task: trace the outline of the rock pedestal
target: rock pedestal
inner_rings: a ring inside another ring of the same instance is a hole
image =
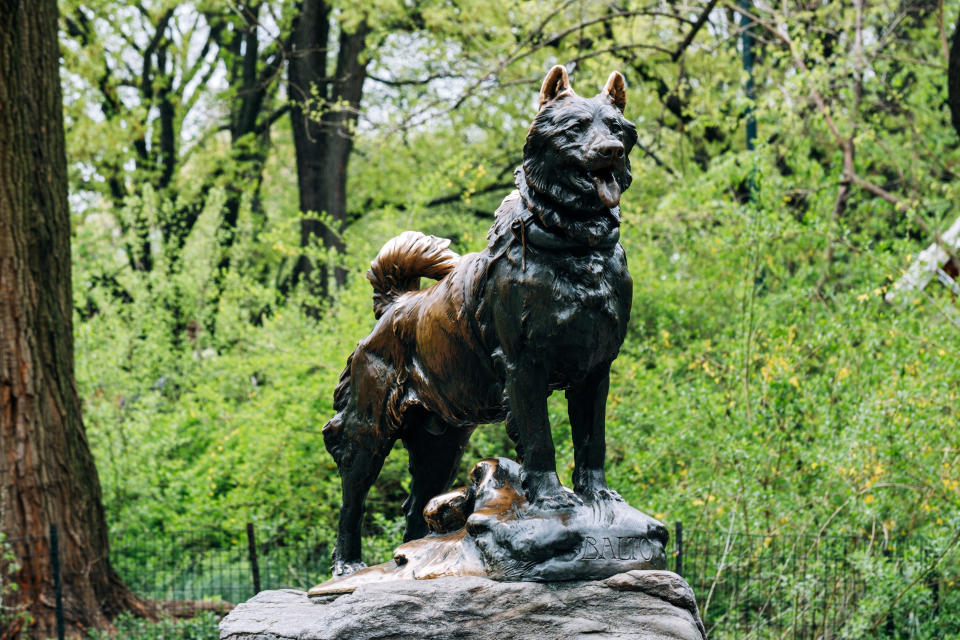
[[[453,577],[424,580],[399,580],[360,584],[350,593],[310,597],[300,590],[265,591],[234,609],[220,624],[221,640],[385,640],[389,639],[492,640],[531,638],[542,640],[706,640],[691,588],[673,572],[634,570],[597,581],[573,581],[548,583],[496,581],[478,577]]]
[[[500,458],[480,461],[471,472],[472,485],[434,498],[423,512],[431,534],[397,547],[391,561],[328,580],[307,592],[288,590],[264,592],[233,610],[221,623],[221,640],[357,640],[397,638],[475,639],[532,638],[539,640],[597,640],[630,639],[705,640],[693,592],[680,576],[664,570],[667,530],[661,523],[624,503],[613,491],[584,504],[578,498],[562,509],[541,509],[528,503],[522,488],[522,468],[513,461]]]

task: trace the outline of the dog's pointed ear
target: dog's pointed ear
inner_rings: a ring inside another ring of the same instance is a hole
[[[601,95],[607,99],[623,113],[626,101],[626,92],[624,75],[617,71],[613,71],[609,77]]]
[[[556,65],[550,70],[545,78],[540,91],[539,98],[539,109],[549,102],[565,95],[573,94],[573,92],[567,71],[563,65]]]

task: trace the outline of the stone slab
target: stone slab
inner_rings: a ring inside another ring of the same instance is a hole
[[[220,623],[220,640],[334,640],[443,639],[501,640],[505,638],[533,638],[545,640],[706,640],[692,591],[684,580],[672,572],[634,570],[597,581],[535,582],[504,582],[475,576],[377,582],[360,584],[350,593],[308,598],[305,592],[292,590],[265,591],[237,607]]]

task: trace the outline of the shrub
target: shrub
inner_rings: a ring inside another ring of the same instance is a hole
[[[122,613],[114,622],[116,630],[116,635],[112,635],[104,631],[96,630],[90,631],[87,636],[87,640],[113,640],[117,638],[125,640],[219,640],[219,631],[218,627],[219,617],[214,614],[206,612],[189,619],[180,620],[171,618],[167,618],[154,622]]]

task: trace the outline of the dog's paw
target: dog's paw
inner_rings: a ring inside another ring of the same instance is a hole
[[[333,562],[332,571],[332,577],[343,577],[354,573],[367,567],[365,563],[359,560],[355,561],[349,561],[337,560]]]
[[[605,487],[594,487],[578,493],[586,503],[611,502],[626,502],[615,490]]]
[[[586,503],[617,502],[624,502],[623,498],[615,491],[609,488],[606,481],[604,473],[602,469],[584,469],[575,471],[574,484],[575,491]]]
[[[532,507],[536,509],[551,510],[567,509],[584,504],[576,494],[562,486],[556,473],[552,471],[525,471],[522,484],[527,498]]]
[[[562,488],[556,492],[540,494],[531,501],[534,508],[544,510],[559,510],[572,508],[583,504],[583,500],[574,493]]]

